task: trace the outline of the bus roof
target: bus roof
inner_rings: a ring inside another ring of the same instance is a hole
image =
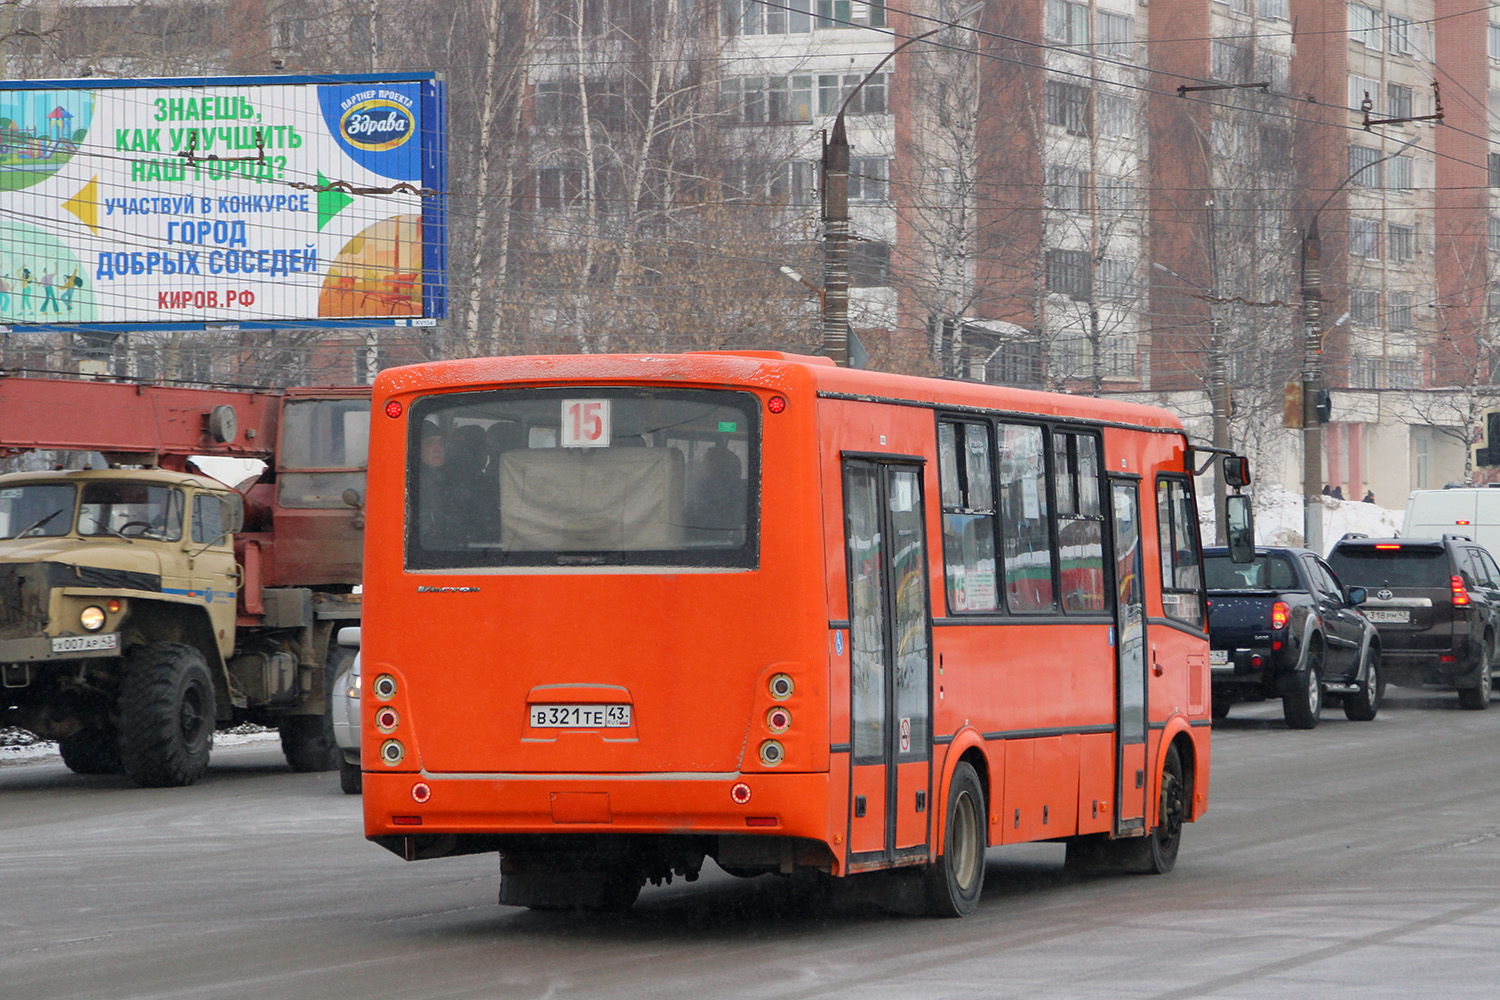
[[[818,394],[871,399],[927,406],[1009,411],[1182,431],[1180,419],[1163,408],[1117,400],[1024,389],[973,382],[902,375],[837,367],[827,358],[770,351],[711,351],[682,354],[583,354],[478,358],[433,362],[384,370],[376,379],[375,393],[385,394],[501,384],[585,381],[710,382],[748,383],[787,390],[807,388]]]

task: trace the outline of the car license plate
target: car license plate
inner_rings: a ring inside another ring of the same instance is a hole
[[[1410,612],[1404,609],[1396,610],[1383,610],[1371,609],[1364,611],[1366,618],[1373,623],[1410,623]]]
[[[632,706],[628,704],[556,704],[550,705],[534,704],[529,707],[531,726],[535,728],[628,728],[632,723]]]
[[[96,635],[68,636],[54,637],[51,641],[51,648],[53,653],[87,651],[111,651],[119,649],[119,633],[108,633]]]
[[[1211,665],[1224,665],[1228,663],[1229,650],[1211,649],[1209,652],[1209,661]]]

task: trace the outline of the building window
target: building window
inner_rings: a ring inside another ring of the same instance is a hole
[[[540,169],[537,174],[537,208],[542,211],[557,211],[571,207],[581,201],[583,189],[583,176],[582,169],[578,167],[556,167]]]
[[[1381,187],[1381,153],[1376,149],[1359,145],[1350,145],[1348,154],[1350,181],[1351,185],[1361,187]]]
[[[1411,118],[1413,111],[1413,93],[1410,87],[1392,83],[1387,85],[1387,102],[1386,115],[1391,118]]]
[[[1262,19],[1270,19],[1289,20],[1288,0],[1260,0],[1257,11]]]
[[[1086,47],[1090,44],[1089,29],[1089,9],[1086,4],[1070,2],[1066,0],[1048,0],[1045,13],[1045,35],[1050,40],[1060,42],[1067,46]]]
[[[788,205],[799,206],[807,206],[815,204],[817,199],[816,179],[818,174],[818,165],[810,161],[790,161],[777,167],[771,178],[770,192],[774,200]]]
[[[1240,83],[1247,82],[1248,69],[1252,64],[1250,46],[1220,39],[1214,39],[1211,48],[1211,64],[1210,73],[1213,78],[1228,83]]]
[[[1373,112],[1379,112],[1380,83],[1376,80],[1356,75],[1350,75],[1348,83],[1348,106],[1354,110],[1364,109],[1364,100],[1368,99],[1371,103],[1369,110]]]
[[[1126,61],[1134,61],[1134,23],[1133,18],[1099,10],[1097,14],[1097,53],[1104,58]]]
[[[1098,207],[1103,214],[1112,218],[1129,214],[1135,209],[1134,183],[1130,178],[1105,176],[1100,176],[1098,190]]]
[[[1488,185],[1492,187],[1500,187],[1500,153],[1492,153],[1488,154],[1487,165],[1488,163]]]
[[[1132,127],[1135,108],[1134,102],[1124,94],[1106,89],[1101,89],[1096,94],[1099,134],[1106,136],[1129,136],[1134,131]]]
[[[1408,292],[1387,292],[1387,313],[1386,317],[1388,329],[1394,331],[1403,331],[1412,328],[1412,294]]]
[[[1085,87],[1048,79],[1045,84],[1044,100],[1046,121],[1050,124],[1062,126],[1069,134],[1086,136],[1091,134],[1089,119],[1089,90]]]
[[[812,116],[812,77],[806,75],[787,77],[743,77],[726,79],[721,82],[721,105],[737,122],[752,123],[810,121]]]
[[[1373,325],[1379,325],[1379,291],[1367,289],[1351,289],[1349,293],[1349,309],[1351,321],[1358,324]]]
[[[1290,130],[1273,126],[1263,126],[1260,131],[1262,162],[1268,165],[1278,165],[1289,166],[1292,155],[1292,142]]]
[[[848,197],[850,202],[877,202],[882,203],[888,200],[889,159],[885,158],[871,157],[855,157],[851,159],[848,183]]]
[[[1488,248],[1492,251],[1500,251],[1500,218],[1491,215],[1488,219]]]
[[[1403,389],[1416,388],[1418,384],[1418,370],[1416,360],[1397,358],[1387,360],[1387,387],[1395,389]]]
[[[1488,53],[1490,58],[1496,60],[1500,60],[1500,24],[1490,23],[1488,26]]]
[[[1046,203],[1049,208],[1078,211],[1087,209],[1087,195],[1089,183],[1089,173],[1084,170],[1060,165],[1047,165]]]
[[[1368,48],[1378,50],[1380,46],[1379,31],[1379,12],[1373,8],[1360,4],[1350,3],[1348,10],[1348,27],[1351,40]]]
[[[853,0],[817,0],[816,6],[817,20],[816,26],[821,29],[832,29],[870,27],[883,27],[887,24],[885,4]]]
[[[884,287],[890,285],[890,247],[887,243],[871,240],[858,240],[852,243],[852,250],[849,262],[849,282],[851,287]]]
[[[1379,220],[1372,218],[1349,217],[1349,239],[1351,255],[1377,261],[1380,257],[1379,234]]]
[[[1089,298],[1090,257],[1086,251],[1064,250],[1047,250],[1045,259],[1047,291],[1069,296],[1074,300],[1085,301]]]
[[[1379,364],[1378,359],[1356,355],[1350,358],[1350,388],[1378,388]]]
[[[1388,243],[1389,259],[1394,262],[1408,261],[1414,258],[1416,249],[1415,242],[1415,227],[1395,224],[1388,225]]]
[[[1123,300],[1134,297],[1134,263],[1128,260],[1109,258],[1103,258],[1099,261],[1097,272],[1099,298],[1107,300]]]
[[[819,115],[835,115],[842,107],[848,115],[888,114],[888,88],[891,74],[880,72],[869,77],[863,88],[859,88],[860,81],[866,79],[864,74],[823,74],[818,76],[818,103]]]
[[[1393,15],[1389,15],[1387,19],[1388,30],[1387,35],[1388,49],[1392,54],[1407,55],[1412,54],[1411,33],[1411,20]]]
[[[1388,179],[1388,189],[1399,191],[1413,191],[1413,158],[1408,156],[1397,156],[1389,160]]]
[[[811,31],[810,0],[784,0],[774,5],[768,5],[758,0],[723,0],[721,9],[723,16],[723,29],[726,36],[796,33],[806,33]]]
[[[1268,52],[1259,52],[1256,57],[1256,82],[1261,81],[1269,82],[1273,90],[1284,91],[1289,88],[1289,59],[1284,56]]]

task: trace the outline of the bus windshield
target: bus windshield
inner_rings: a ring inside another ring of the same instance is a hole
[[[759,401],[749,393],[725,391],[576,386],[565,390],[511,389],[430,396],[413,403],[407,477],[407,564],[409,568],[656,565],[750,568],[756,564],[759,481]]]

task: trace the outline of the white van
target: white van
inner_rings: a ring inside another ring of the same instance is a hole
[[[1445,534],[1465,535],[1482,545],[1500,560],[1500,488],[1479,487],[1413,491],[1409,496],[1402,532],[1404,538],[1438,538]]]

